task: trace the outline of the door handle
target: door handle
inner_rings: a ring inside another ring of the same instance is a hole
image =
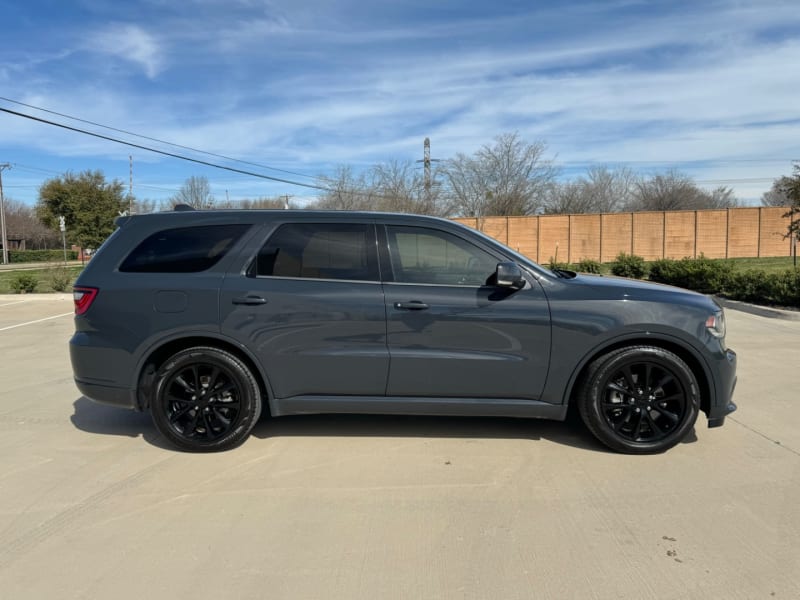
[[[233,298],[232,303],[238,305],[262,305],[267,303],[267,300],[265,298],[258,296],[253,296],[250,295],[246,296]]]
[[[393,306],[397,309],[414,310],[424,310],[429,308],[429,305],[420,301],[411,301],[409,302],[395,302]]]

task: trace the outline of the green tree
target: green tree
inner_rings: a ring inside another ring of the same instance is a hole
[[[794,164],[794,174],[790,177],[785,177],[781,179],[782,183],[780,190],[791,204],[791,209],[783,216],[790,217],[790,224],[788,228],[787,237],[794,235],[800,241],[800,219],[795,218],[800,214],[800,163]]]
[[[37,215],[45,225],[57,231],[59,227],[59,215],[65,218],[67,239],[85,248],[97,248],[114,230],[114,222],[117,216],[129,206],[123,191],[123,185],[118,179],[108,183],[101,171],[87,171],[77,174],[68,172],[63,175],[46,181],[40,188],[36,211]]]

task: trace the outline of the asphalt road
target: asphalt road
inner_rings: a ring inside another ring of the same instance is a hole
[[[1,296],[0,309],[0,599],[168,599],[238,598],[413,599],[446,598],[493,599],[537,598],[578,599],[795,599],[800,597],[800,429],[798,385],[800,370],[800,321],[784,321],[728,310],[729,344],[739,352],[738,412],[720,429],[708,430],[700,420],[695,435],[664,455],[635,457],[607,453],[576,423],[488,419],[340,416],[289,417],[261,422],[243,447],[219,455],[190,455],[167,449],[146,415],[96,405],[81,397],[72,382],[66,344],[72,330],[70,297]]]

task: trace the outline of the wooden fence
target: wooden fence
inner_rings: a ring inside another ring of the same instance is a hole
[[[647,259],[696,257],[702,254],[709,258],[758,257],[792,256],[792,240],[784,236],[789,225],[788,208],[750,207],[716,210],[679,211],[471,218],[460,218],[455,220],[485,233],[538,262],[547,263],[552,259],[562,262],[576,262],[584,258],[605,262],[612,262],[620,252],[637,255]]]

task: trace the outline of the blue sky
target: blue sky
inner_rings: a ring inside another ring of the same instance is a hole
[[[517,131],[526,141],[543,141],[566,178],[579,175],[591,164],[626,165],[644,174],[677,167],[707,188],[729,184],[743,201],[755,204],[774,178],[791,173],[792,160],[800,160],[800,9],[796,1],[668,1],[546,2],[528,1],[182,0],[80,1],[0,0],[0,95],[5,98],[167,141],[295,173],[238,165],[269,175],[308,183],[345,163],[359,169],[383,161],[421,159],[423,138],[431,137],[433,158],[446,159],[458,152],[471,153],[500,133]],[[315,192],[195,165],[0,113],[0,161],[14,165],[2,174],[7,197],[33,204],[43,180],[68,170],[101,169],[107,176],[128,182],[128,155],[133,155],[135,195],[156,200],[171,196],[190,175],[206,175],[216,196],[237,198],[290,194],[302,202]],[[89,126],[0,100],[0,106],[171,151],[236,166],[232,163]]]

